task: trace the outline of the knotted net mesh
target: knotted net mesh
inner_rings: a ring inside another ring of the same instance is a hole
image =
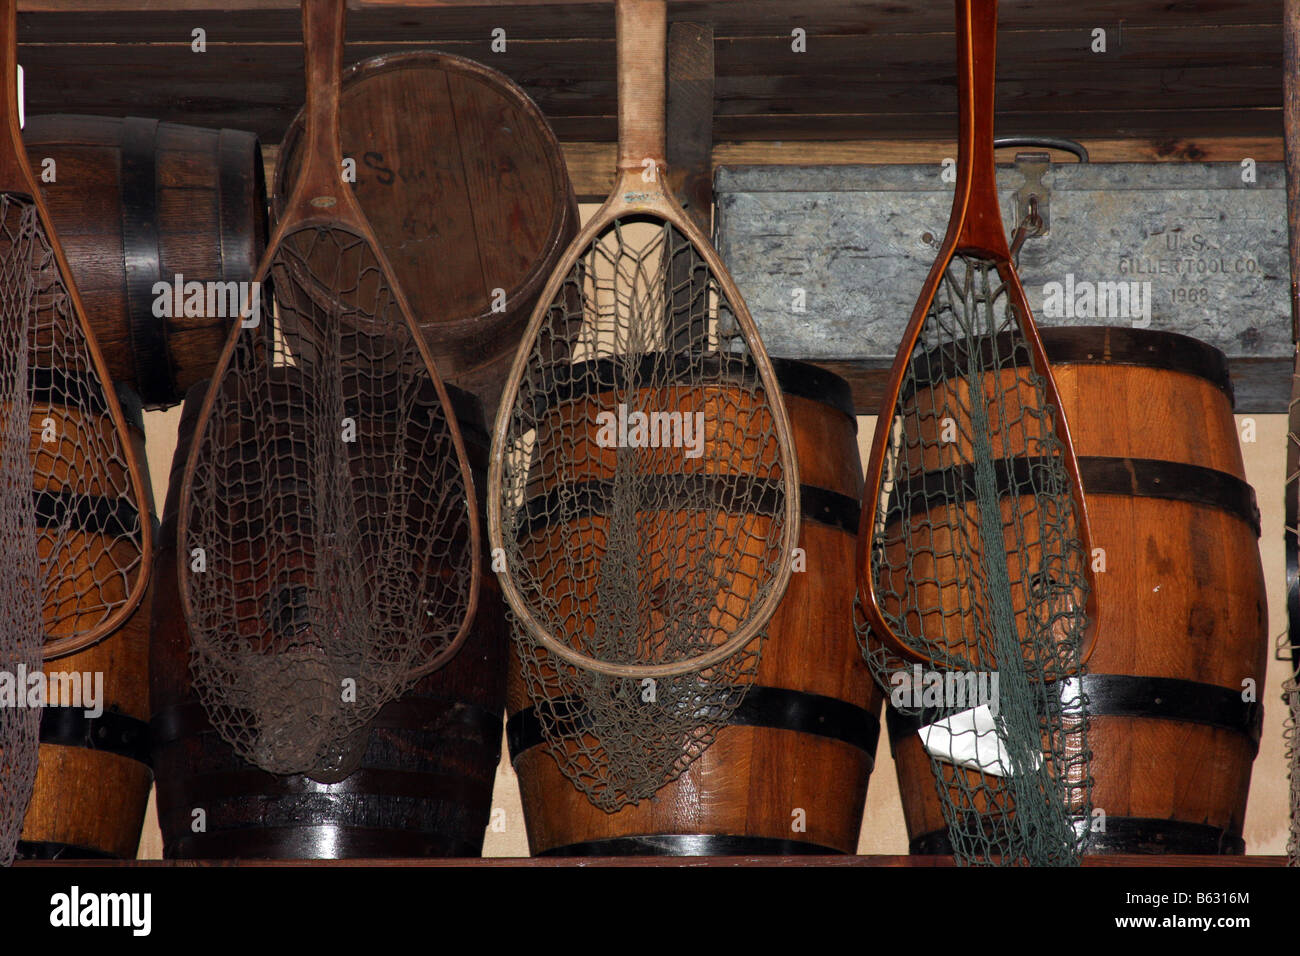
[[[19,695],[27,693],[22,674],[40,671],[43,639],[42,598],[37,522],[33,504],[35,476],[32,451],[32,398],[30,354],[34,301],[39,283],[32,267],[41,257],[40,227],[33,203],[5,193],[0,196],[0,392],[5,413],[0,451],[0,596],[0,680],[8,684],[8,693],[0,692],[0,866],[8,866],[13,860],[36,777],[40,709],[21,706]]]
[[[927,664],[919,669],[874,633],[860,630],[864,652],[876,678],[905,712],[920,717],[955,857],[964,864],[1061,865],[1077,862],[1090,817],[1091,785],[1085,699],[1078,689],[1088,590],[1087,571],[1066,463],[1041,375],[1036,371],[1005,282],[993,262],[957,256],[947,269],[909,362],[894,413],[876,426],[891,429],[869,573],[883,618],[899,641]]]
[[[212,411],[191,452],[192,481],[181,511],[186,522],[181,559],[191,637],[191,667],[197,690],[214,726],[242,757],[269,771],[332,780],[348,776],[363,756],[366,725],[384,704],[396,698],[451,651],[471,610],[474,564],[469,483],[462,469],[453,418],[441,400],[400,305],[368,242],[338,227],[301,229],[287,234],[272,254],[268,274],[276,308],[245,317],[230,363],[211,387]]]
[[[772,592],[783,560],[783,535],[798,519],[797,504],[787,492],[773,404],[782,399],[768,395],[719,280],[691,241],[670,223],[621,218],[598,236],[579,257],[547,310],[537,338],[524,346],[526,363],[516,395],[506,395],[504,454],[497,496],[506,572],[518,590],[518,603],[538,624],[530,629],[517,612],[512,618],[522,671],[544,739],[562,771],[595,805],[609,811],[649,797],[697,759],[738,706],[757,671],[763,632],[711,666],[673,669],[722,646],[750,621]],[[602,672],[591,663],[663,668],[650,676]],[[539,630],[583,659],[567,661],[537,638]]]
[[[111,418],[108,393],[91,354],[89,334],[81,322],[35,204],[29,198],[10,193],[3,196],[5,267],[22,290],[8,292],[14,323],[25,308],[26,348],[25,367],[32,477],[28,507],[34,507],[40,569],[44,639],[48,648],[76,649],[68,644],[112,626],[145,573],[144,538],[149,502],[141,501],[142,490],[131,478],[132,452],[126,437]]]

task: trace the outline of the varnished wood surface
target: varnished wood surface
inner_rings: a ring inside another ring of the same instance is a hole
[[[132,319],[139,320],[139,303],[130,303],[128,288],[133,279],[144,282],[150,308],[154,281],[172,282],[179,273],[185,282],[247,282],[252,279],[267,239],[266,197],[259,143],[252,134],[159,123],[150,156],[129,153],[122,119],[92,116],[29,116],[23,135],[30,163],[39,170],[47,159],[54,161],[55,181],[39,183],[112,379],[142,388],[137,372],[159,359],[136,342]],[[178,404],[191,384],[210,377],[234,317],[205,315],[153,318],[166,343],[163,360],[174,386],[167,391],[141,396],[147,408]],[[141,251],[126,235],[125,216],[146,199],[134,192],[138,185],[149,190],[148,201],[156,204],[156,219],[139,230],[153,229],[149,259],[139,260]],[[128,164],[153,166],[148,185],[129,182]],[[165,371],[146,367],[145,374]]]
[[[716,834],[808,842],[851,851],[857,844],[871,763],[866,753],[843,741],[769,728],[729,725],[681,777],[661,789],[655,798],[610,814],[596,808],[564,778],[544,746],[532,747],[514,760],[533,854],[574,843],[646,834]],[[807,570],[795,574],[767,629],[768,635],[755,683],[837,698],[879,716],[882,698],[859,652],[852,624],[852,533],[804,518],[799,543],[807,555]],[[826,404],[787,394],[785,401],[791,419],[802,482],[856,500],[862,491],[854,421]],[[509,674],[509,710],[514,713],[530,705],[516,659]],[[792,809],[805,810],[806,831],[792,832]],[[591,455],[578,455],[598,472],[601,460]],[[590,427],[590,416],[576,416]]]
[[[20,836],[23,841],[56,843],[131,859],[136,854],[153,778],[147,764],[116,753],[85,747],[40,743],[36,784]],[[44,662],[45,673],[102,674],[103,683],[101,704],[106,713],[115,710],[141,722],[149,719],[149,635],[154,589],[152,579],[138,607],[117,630],[101,641],[75,653]],[[133,426],[129,433],[138,459],[145,462],[144,434]],[[152,509],[153,495],[144,470],[144,500]]]
[[[1085,486],[1093,527],[1093,546],[1106,550],[1106,570],[1094,576],[1099,612],[1097,649],[1089,662],[1088,673],[1182,679],[1240,691],[1247,677],[1263,686],[1268,648],[1266,600],[1258,540],[1253,529],[1239,517],[1213,507],[1166,499],[1094,494]],[[1254,752],[1245,734],[1199,724],[1116,716],[1093,716],[1089,726],[1095,804],[1109,815],[1205,824],[1241,835]],[[1180,372],[1098,362],[1094,364],[1056,364],[1053,369],[1078,454],[1185,462],[1244,478],[1244,466],[1229,398],[1209,380]],[[914,733],[893,749],[909,838],[944,829],[929,759]],[[1108,351],[1098,335],[1093,352],[1102,356]]]
[[[343,75],[340,103],[341,150],[357,162],[355,194],[383,246],[442,374],[450,383],[476,391],[494,411],[495,397],[541,287],[578,226],[578,211],[562,154],[541,112],[507,77],[489,68],[457,57],[427,52],[399,54],[353,64]],[[280,213],[297,180],[302,153],[303,113],[294,118],[276,158],[274,208]]]

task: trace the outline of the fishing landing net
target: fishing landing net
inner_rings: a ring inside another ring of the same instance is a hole
[[[345,778],[362,760],[368,723],[382,707],[455,652],[473,608],[476,547],[459,436],[369,243],[348,229],[302,228],[283,237],[268,266],[278,322],[263,308],[263,322],[240,330],[230,361],[211,388],[212,411],[191,452],[189,496],[182,504],[184,550],[181,555],[195,686],[215,729],[245,759],[275,774],[303,773],[325,782]]]
[[[34,205],[6,194],[0,196],[0,391],[5,411],[0,458],[0,609],[0,680],[9,683],[10,694],[0,693],[0,867],[12,864],[35,781],[38,754],[40,709],[19,706],[17,695],[27,693],[21,674],[40,671],[43,637],[38,531],[33,505],[34,470],[31,449],[30,333],[38,284],[33,262],[40,262],[39,224]]]
[[[1088,591],[1087,570],[1063,447],[1054,430],[1055,414],[995,264],[959,255],[949,265],[910,359],[894,413],[877,426],[892,429],[869,569],[882,617],[909,653],[860,626],[864,654],[876,678],[903,712],[920,718],[954,855],[961,864],[1064,865],[1076,863],[1087,835],[1091,798],[1086,702],[1078,687]]]
[[[753,358],[755,345],[736,323],[726,289],[688,237],[668,222],[633,216],[615,219],[580,255],[559,287],[525,356],[516,392],[503,402],[504,453],[490,493],[499,513],[513,632],[527,690],[548,749],[565,776],[596,806],[609,812],[651,797],[702,754],[738,706],[756,675],[765,631],[764,602],[783,591],[782,567],[788,568],[786,536],[798,523],[798,503],[783,468],[780,397],[766,394]]]

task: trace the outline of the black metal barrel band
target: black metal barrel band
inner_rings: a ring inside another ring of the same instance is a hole
[[[1238,689],[1180,679],[1108,674],[1085,674],[1081,685],[1088,717],[1128,717],[1170,720],[1210,726],[1242,734],[1251,742],[1253,750],[1257,753],[1262,729],[1263,709],[1258,701],[1244,701]],[[903,714],[889,707],[886,718],[890,741],[898,741],[945,716],[945,712],[924,712],[918,716]],[[1061,681],[1060,696],[1063,701],[1076,701],[1079,696],[1079,678]]]
[[[123,120],[120,183],[122,198],[122,235],[127,282],[126,295],[135,380],[145,405],[167,404],[178,391],[169,353],[166,320],[154,318],[154,285],[163,280],[161,262],[156,160],[158,120],[129,117]]]
[[[1242,855],[1245,851],[1245,844],[1240,834],[1209,825],[1176,820],[1113,816],[1107,816],[1102,831],[1100,820],[1094,821],[1085,846],[1085,853],[1160,854],[1187,855]],[[953,847],[947,829],[920,834],[909,841],[909,853],[913,855],[952,855]]]
[[[645,500],[662,509],[664,501],[697,499],[696,489],[708,490],[720,511],[759,515],[776,514],[781,486],[779,481],[747,477],[739,482],[707,475],[665,474],[655,480],[647,478],[644,485]],[[573,520],[608,514],[609,501],[616,500],[612,482],[600,479],[566,484],[563,491],[556,489],[528,500],[524,536],[531,536],[545,532],[555,525],[557,515]],[[831,490],[809,485],[800,485],[802,519],[857,535],[861,505],[859,500]],[[737,509],[742,499],[746,506]]]
[[[811,734],[841,741],[865,752],[873,768],[880,727],[878,718],[864,709],[843,700],[810,693],[760,685],[748,688],[741,703],[732,714],[726,726],[749,726]],[[527,750],[544,744],[544,734],[535,707],[529,707],[510,716],[505,727],[512,762]],[[567,726],[565,736],[582,731],[585,714],[581,701],[566,699],[552,702],[550,708]]]
[[[1228,360],[1223,352],[1211,345],[1178,333],[1118,327],[1042,328],[1039,333],[1052,368],[1078,365],[1131,366],[1177,372],[1203,379],[1222,392],[1232,404],[1234,397]],[[1029,355],[1016,356],[1010,332],[993,337],[985,336],[978,341],[977,354],[970,354],[962,344],[918,353],[913,362],[918,374],[913,379],[937,384],[948,379],[961,379],[965,367],[991,368],[996,354],[1002,367],[1011,368],[1018,362],[1022,365]],[[915,390],[908,388],[900,398],[909,399]]]
[[[657,370],[659,363],[670,362],[681,381],[699,389],[700,366],[704,369],[703,375],[718,387],[750,387],[760,378],[756,366],[750,365],[739,371],[731,363],[704,355],[684,356],[646,355],[641,359],[635,374],[629,374],[627,363],[608,358],[557,366],[550,374],[532,412],[539,417],[549,408],[610,392],[624,392],[632,381],[658,381],[662,376]],[[850,385],[843,378],[809,363],[786,359],[772,358],[771,362],[784,395],[807,399],[833,407],[852,419],[856,430],[856,412]]]
[[[1239,477],[1217,470],[1187,463],[1153,459],[1080,456],[1078,462],[1081,482],[1085,496],[1106,495],[1179,501],[1221,510],[1247,523],[1258,538],[1261,532],[1260,516],[1253,488]],[[973,466],[966,464],[900,477],[891,494],[890,512],[897,511],[897,496],[906,495],[906,515],[923,514],[938,502],[954,499],[960,489],[975,487]],[[1044,458],[1018,457],[994,461],[999,496],[1012,497],[1012,489],[1030,487],[1033,470],[1045,464]]]
[[[477,857],[481,855],[481,846],[436,831],[321,824],[277,827],[254,826],[214,828],[205,833],[191,833],[166,845],[165,854],[168,859],[227,859],[231,858],[330,859],[438,857]]]
[[[150,753],[151,742],[148,722],[114,709],[106,709],[97,717],[87,716],[83,707],[47,706],[42,709],[40,725],[40,743],[78,747],[115,754],[149,766],[151,762]]]
[[[762,856],[845,855],[845,851],[805,841],[730,834],[646,834],[587,841],[555,847],[535,854],[542,857],[704,856]]]

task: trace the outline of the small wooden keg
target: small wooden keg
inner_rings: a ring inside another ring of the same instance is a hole
[[[179,404],[190,386],[211,376],[234,318],[224,291],[215,314],[209,312],[206,286],[200,315],[192,289],[188,305],[170,295],[172,316],[158,316],[158,282],[174,287],[178,274],[184,283],[248,283],[253,279],[267,239],[267,202],[260,145],[255,134],[227,129],[208,129],[135,117],[119,118],[73,115],[29,116],[22,137],[111,377],[134,386],[147,409]],[[236,299],[245,290],[231,286]],[[42,175],[52,169],[53,182]]]
[[[557,856],[651,854],[694,855],[853,853],[857,846],[868,779],[874,761],[881,698],[862,659],[853,630],[854,558],[862,479],[854,413],[848,385],[838,377],[803,363],[774,360],[792,425],[800,471],[803,518],[799,544],[806,556],[806,569],[792,574],[787,591],[769,626],[758,674],[742,703],[703,754],[651,799],[609,814],[597,808],[563,776],[546,748],[516,660],[509,674],[507,738],[519,782],[532,854]],[[598,446],[593,430],[584,458],[598,473],[612,451]],[[551,421],[546,427],[593,428],[591,417],[567,412],[563,422]],[[740,400],[741,390],[717,386],[719,405]],[[667,408],[663,397],[647,396],[641,407]],[[681,453],[662,459],[682,465]]]
[[[1263,710],[1258,700],[1243,700],[1244,681],[1263,686],[1268,646],[1265,588],[1258,546],[1259,518],[1252,489],[1245,481],[1226,358],[1214,348],[1182,335],[1124,328],[1044,328],[1042,334],[1077,452],[1092,530],[1099,615],[1096,646],[1082,681],[1088,704],[1094,807],[1098,810],[1089,841],[1089,853],[1243,854],[1242,828],[1253,759],[1258,749]],[[912,853],[947,853],[951,850],[928,756],[916,732],[920,721],[889,711],[888,723]]]
[[[84,707],[48,707],[42,712],[37,780],[18,846],[18,859],[91,858],[135,858],[153,779],[149,763],[148,722],[148,639],[153,587],[148,588],[137,608],[120,628],[89,648],[44,662],[45,675],[58,675],[61,682],[77,673],[85,701],[85,680],[102,680],[102,714],[88,716]],[[139,400],[128,387],[118,385],[117,392],[133,449],[141,462],[145,460],[143,416]],[[59,428],[112,428],[108,421],[78,420],[60,405],[33,409],[33,441],[40,440],[42,419],[49,415]],[[100,526],[81,533],[101,539],[102,548],[113,548],[112,531],[99,520],[101,509],[92,509],[90,519]],[[41,494],[57,494],[58,476],[50,469],[38,469],[38,509]],[[152,503],[147,470],[142,469],[145,500]],[[96,463],[84,461],[79,467],[94,468]]]
[[[176,537],[180,484],[207,384],[193,387],[184,406],[155,567],[157,591],[151,647],[154,763],[158,778],[158,811],[166,858],[327,858],[479,856],[489,817],[492,791],[501,748],[506,634],[503,607],[494,575],[484,574],[475,625],[465,644],[446,666],[422,679],[402,698],[385,706],[369,725],[360,768],[338,783],[320,783],[305,776],[269,774],[242,760],[211,726],[190,679],[188,630],[180,602],[176,573]],[[489,441],[478,401],[449,387],[478,489],[482,489]],[[294,469],[266,468],[267,481],[296,481]],[[267,441],[293,441],[293,427]]]
[[[578,227],[578,210],[562,152],[543,114],[519,86],[501,73],[462,57],[427,50],[379,56],[356,63],[343,72],[340,105],[340,138],[344,156],[356,160],[356,195],[422,328],[443,380],[481,395],[491,416],[517,345],[540,291]],[[303,118],[301,111],[287,129],[277,160],[273,204],[277,215],[293,188],[301,161]]]

